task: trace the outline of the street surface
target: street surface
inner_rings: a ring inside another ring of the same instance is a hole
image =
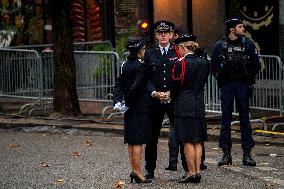
[[[164,170],[168,162],[168,148],[166,139],[160,139],[159,147],[158,162],[155,178],[153,183],[147,184],[131,184],[129,177],[130,170],[127,157],[127,145],[123,144],[123,136],[100,132],[85,132],[73,129],[64,131],[42,132],[35,131],[32,128],[20,131],[4,129],[0,129],[0,189],[18,189],[31,188],[35,189],[48,188],[69,188],[84,189],[97,188],[95,189],[120,187],[127,188],[207,188],[213,189],[228,188],[241,189],[284,188],[284,147],[258,145],[254,148],[253,153],[257,163],[257,167],[248,167],[241,165],[242,153],[240,144],[233,144],[232,155],[235,166],[218,167],[217,162],[222,153],[216,142],[206,142],[206,149],[207,154],[206,158],[207,170],[202,172],[202,179],[200,184],[181,184],[176,182],[182,174],[181,164],[177,172],[172,172]],[[142,162],[144,166],[144,158]]]

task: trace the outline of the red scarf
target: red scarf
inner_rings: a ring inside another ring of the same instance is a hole
[[[182,69],[181,74],[177,77],[176,78],[174,74],[175,70],[176,64],[175,62],[173,69],[172,67],[172,78],[175,80],[181,80],[181,83],[183,83],[184,79],[185,72],[186,68],[186,64],[184,58],[182,58]],[[173,45],[174,49],[176,52],[179,59],[181,58],[181,55],[179,51],[177,46],[175,45]]]

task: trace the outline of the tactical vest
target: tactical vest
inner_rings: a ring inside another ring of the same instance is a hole
[[[227,78],[232,79],[242,80],[249,81],[254,78],[254,66],[251,60],[251,59],[247,53],[247,48],[249,48],[246,44],[246,38],[242,36],[241,42],[236,45],[234,44],[228,43],[226,40],[222,40],[222,51],[221,55],[220,66],[223,71],[222,70],[223,77]]]

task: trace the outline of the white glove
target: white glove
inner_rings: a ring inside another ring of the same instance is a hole
[[[117,102],[113,108],[113,110],[121,111],[122,105],[122,103],[121,102]]]
[[[124,113],[130,108],[124,104],[123,104],[120,111],[123,113]]]

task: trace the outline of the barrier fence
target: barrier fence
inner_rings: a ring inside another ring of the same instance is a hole
[[[256,79],[256,82],[254,86],[254,90],[253,95],[250,101],[250,106],[252,109],[272,111],[277,111],[282,116],[284,112],[283,101],[284,103],[284,68],[282,64],[281,60],[278,56],[266,55],[260,55],[260,68],[259,73]],[[216,79],[211,75],[210,75],[207,82],[205,90],[205,97],[206,111],[208,112],[221,113],[221,102],[219,96],[219,91]],[[237,109],[238,108],[234,107],[234,113],[237,114]]]
[[[76,68],[76,84],[77,92],[79,100],[96,101],[110,101],[112,95],[112,91],[118,72],[119,68],[117,68],[119,58],[116,52],[98,51],[74,51],[74,55]],[[45,51],[41,53],[43,69],[43,97],[47,102],[49,104],[45,104],[44,108],[50,107],[50,99],[52,98],[53,86],[53,51]]]
[[[42,67],[41,59],[38,53],[34,50],[18,50],[6,49],[0,48],[0,95],[3,96],[26,97],[35,97],[40,98],[42,95],[42,72],[41,65]]]
[[[29,97],[40,99],[43,110],[49,108],[45,102],[52,104],[53,78],[53,52],[49,50],[42,51],[41,54],[34,50],[4,49],[0,49],[0,96]],[[115,84],[115,80],[119,74],[121,62],[116,52],[111,51],[75,51],[74,54],[76,67],[77,87],[78,96],[80,100],[91,100],[111,102],[112,90]],[[251,99],[251,108],[259,110],[277,111],[281,116],[284,111],[283,105],[284,99],[284,75],[283,66],[279,57],[266,55],[261,55],[261,67],[256,81],[254,94]],[[210,75],[206,84],[205,95],[206,111],[211,112],[221,113],[219,92],[216,80]],[[237,113],[237,108],[234,112]]]
[[[73,43],[74,49],[76,51],[103,51],[107,50],[110,51],[114,51],[114,49],[111,44],[110,41],[96,41],[92,42],[79,42]],[[24,49],[35,50],[39,53],[40,53],[45,50],[52,50],[53,46],[53,44],[43,44],[39,45],[32,45],[14,46],[10,46],[6,48],[15,49]]]
[[[39,55],[37,51],[33,50],[5,49],[0,49],[0,97],[12,97],[31,98],[39,100],[41,110],[46,110],[52,108],[53,78],[53,51],[49,50],[44,51]],[[117,53],[110,51],[74,51],[74,55],[76,68],[76,81],[79,100],[100,101],[111,101],[112,91],[116,78],[119,73],[119,59]]]

